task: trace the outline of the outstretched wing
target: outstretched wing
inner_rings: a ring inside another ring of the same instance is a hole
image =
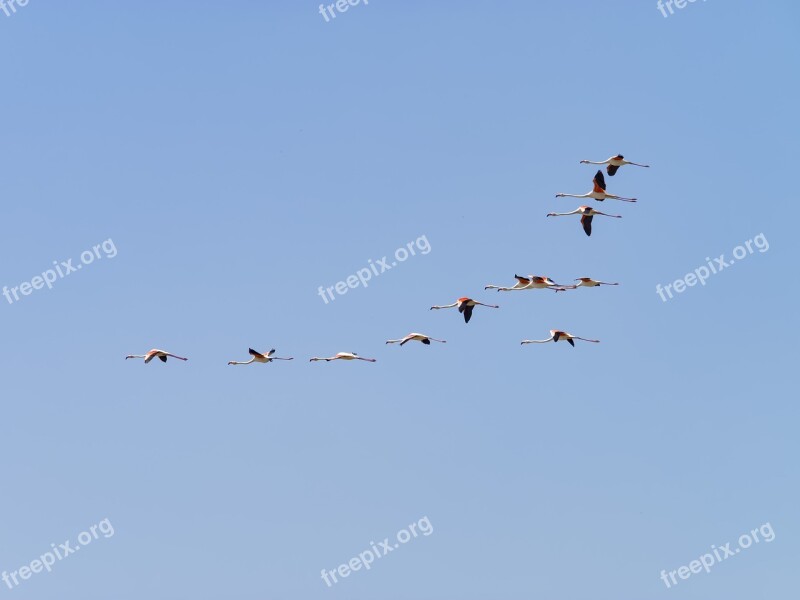
[[[598,170],[593,180],[594,184],[594,192],[599,193],[604,193],[606,188],[605,180],[602,171]]]
[[[459,309],[464,315],[465,323],[469,323],[470,319],[471,319],[474,307],[470,305],[463,304]],[[462,309],[463,306],[463,311]]]
[[[529,285],[531,281],[528,278],[520,276],[515,274],[516,275],[514,277],[518,280],[519,284],[524,285]]]
[[[573,339],[569,338],[568,337],[567,342],[573,347],[575,347],[575,343],[574,343]]]
[[[619,168],[619,166],[611,165],[609,164],[607,167],[607,172],[609,176],[614,176]]]
[[[253,356],[258,358],[259,357],[263,358],[265,356],[251,348],[249,348],[249,354]]]
[[[587,236],[591,236],[593,215],[583,215],[581,218],[581,222],[584,230]]]

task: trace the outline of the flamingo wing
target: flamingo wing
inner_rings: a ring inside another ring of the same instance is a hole
[[[609,164],[607,167],[607,171],[609,175],[610,176],[614,176],[618,170],[620,166],[617,166]]]
[[[593,215],[583,215],[581,218],[581,223],[585,232],[587,236],[591,236],[592,229],[592,225]]]
[[[602,171],[598,170],[593,180],[594,184],[594,192],[599,193],[604,193],[606,188],[605,180]]]
[[[575,343],[574,343],[573,339],[569,338],[568,337],[566,341],[573,347],[575,347]]]
[[[459,312],[463,312],[464,316],[465,323],[469,323],[470,319],[471,319],[474,307],[471,305],[462,304],[459,308]]]
[[[429,339],[428,338],[424,338],[420,341],[425,345],[430,345],[431,343]]]
[[[255,357],[259,357],[263,358],[265,356],[251,348],[249,348],[249,354]]]
[[[165,355],[158,355],[158,357],[162,362],[166,363],[167,361],[167,356]]]

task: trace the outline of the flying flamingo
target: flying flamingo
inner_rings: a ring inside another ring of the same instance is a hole
[[[599,215],[617,218],[623,218],[619,215],[614,215],[608,214],[595,210],[588,206],[581,206],[576,209],[568,213],[548,213],[547,216],[567,216],[575,214],[581,214],[581,223],[587,236],[591,236],[592,228],[592,220],[594,215]]]
[[[251,359],[245,362],[229,361],[227,365],[247,365],[256,362],[265,364],[275,360],[293,360],[293,358],[284,358],[273,356],[276,350],[272,349],[266,354],[259,353],[250,347],[249,352]]]
[[[472,299],[466,297],[462,297],[452,304],[441,306],[432,306],[430,310],[439,309],[444,309],[458,307],[458,311],[464,315],[465,323],[469,323],[472,316],[473,308],[477,305],[494,308],[498,308],[500,306],[481,303]]]
[[[349,361],[352,360],[359,360],[371,362],[376,362],[376,359],[370,358],[364,358],[359,356],[354,352],[338,352],[335,356],[326,358],[314,357],[310,359],[310,362],[317,361],[322,361],[345,360]]]
[[[437,339],[423,334],[417,333],[410,333],[401,339],[389,340],[386,341],[386,344],[390,344],[399,343],[401,346],[410,341],[418,341],[426,345],[430,345],[431,341],[434,341],[442,343],[446,343],[446,341]]]
[[[619,154],[618,155],[611,157],[604,161],[600,162],[596,162],[585,160],[581,160],[580,163],[583,164],[607,165],[607,171],[610,176],[614,176],[618,169],[622,166],[628,164],[641,167],[649,168],[649,165],[644,165],[635,163],[625,160],[623,155]]]
[[[551,289],[556,292],[563,291],[568,287],[556,283],[547,277],[543,277],[530,275],[526,277],[515,275],[517,282],[513,287],[506,287],[489,284],[483,289],[495,289],[499,291],[508,291],[534,289]]]
[[[182,357],[178,356],[162,350],[156,349],[152,349],[144,355],[130,355],[126,356],[126,360],[127,359],[135,358],[133,359],[143,358],[145,364],[149,363],[152,359],[157,357],[163,362],[167,363],[167,357],[172,357],[183,361],[187,361],[189,359]]]
[[[574,280],[580,282],[571,287],[574,289],[578,287],[597,287],[603,285],[611,285],[615,286],[620,284],[618,283],[609,283],[596,280],[587,277],[584,277]]]
[[[571,346],[575,347],[574,341],[575,339],[594,343],[599,343],[599,340],[595,340],[578,337],[563,331],[557,330],[550,330],[551,336],[550,338],[543,340],[523,340],[521,344],[543,343],[556,342],[563,340],[568,342]]]
[[[559,193],[555,195],[558,197],[592,198],[599,201],[603,201],[607,199],[614,199],[629,202],[635,202],[638,200],[634,198],[626,198],[607,193],[605,181],[602,171],[598,170],[593,180],[594,187],[592,191],[582,195]]]

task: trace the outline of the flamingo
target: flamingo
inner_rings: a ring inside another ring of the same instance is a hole
[[[607,165],[607,171],[610,176],[614,176],[619,168],[624,165],[632,165],[647,168],[650,166],[648,165],[639,164],[625,160],[623,155],[619,154],[618,155],[611,157],[604,161],[600,162],[596,162],[585,160],[581,160],[580,163],[583,164]]]
[[[465,323],[469,323],[470,319],[471,319],[473,310],[476,305],[484,306],[494,308],[498,308],[500,306],[481,303],[472,299],[466,297],[462,297],[452,304],[441,306],[432,306],[430,310],[439,309],[444,309],[458,307],[458,311],[464,315]]]
[[[125,356],[126,360],[128,359],[135,358],[133,359],[143,358],[145,364],[149,363],[152,359],[157,357],[163,362],[167,363],[167,357],[172,357],[183,361],[187,361],[187,358],[181,357],[159,349],[152,349],[144,355],[131,355]]]
[[[557,342],[561,340],[567,341],[573,348],[575,345],[573,340],[580,340],[595,343],[599,343],[599,340],[595,340],[578,337],[566,332],[558,330],[550,330],[551,337],[544,340],[523,340],[520,344],[546,343],[553,342]]]
[[[574,280],[580,282],[572,286],[572,290],[578,287],[597,287],[603,285],[609,285],[616,286],[620,283],[609,283],[600,281],[587,277],[583,277]]]
[[[267,364],[274,360],[293,360],[293,358],[284,358],[273,356],[276,351],[275,349],[271,349],[268,353],[264,354],[258,352],[251,348],[249,348],[249,354],[251,355],[251,359],[245,362],[229,361],[227,365],[247,365],[255,362]]]
[[[638,200],[634,198],[626,198],[607,193],[605,181],[602,171],[598,170],[594,177],[593,182],[594,186],[592,191],[582,195],[559,193],[555,195],[558,197],[592,198],[599,201],[603,201],[607,199],[614,199],[629,202],[635,202]]]
[[[410,341],[418,341],[426,345],[430,345],[431,341],[434,341],[442,343],[446,343],[446,341],[437,339],[423,334],[417,333],[411,333],[400,339],[391,340],[387,340],[385,344],[390,344],[399,343],[401,346]]]
[[[514,274],[518,282],[512,287],[506,287],[489,284],[483,289],[495,289],[499,291],[508,291],[534,289],[551,289],[556,292],[560,291],[564,291],[567,287],[556,283],[548,277],[544,277],[531,275],[524,277]]]
[[[600,215],[615,218],[623,218],[619,215],[613,215],[604,213],[596,210],[588,206],[581,206],[576,209],[568,213],[548,213],[547,216],[566,216],[576,214],[581,214],[581,223],[587,236],[591,236],[592,228],[592,220],[594,215]]]
[[[359,360],[376,363],[376,359],[370,358],[366,358],[358,356],[355,352],[338,352],[335,356],[326,358],[314,357],[310,359],[310,362],[317,361],[322,361],[345,360],[349,361],[352,360]]]

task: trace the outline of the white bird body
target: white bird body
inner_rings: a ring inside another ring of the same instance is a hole
[[[602,171],[598,170],[593,179],[593,190],[587,193],[580,195],[561,193],[556,194],[557,197],[591,198],[599,201],[603,201],[607,199],[612,199],[630,202],[636,202],[637,198],[628,198],[610,194],[606,190],[606,186],[604,177]]]
[[[580,283],[573,285],[573,289],[579,287],[597,287],[603,285],[609,285],[616,286],[620,283],[609,283],[597,280],[592,279],[587,277],[583,277],[575,280]]]
[[[640,167],[649,168],[649,165],[640,164],[625,160],[623,155],[619,154],[602,161],[597,162],[586,160],[581,160],[580,163],[583,164],[606,165],[609,176],[614,176],[617,171],[621,166],[628,165],[638,166]]]
[[[568,287],[556,283],[547,277],[529,275],[525,277],[514,275],[518,282],[512,287],[497,286],[492,284],[487,285],[484,289],[495,289],[499,291],[515,291],[535,289],[551,289],[557,292],[564,291]]]
[[[273,356],[276,350],[272,348],[267,354],[260,353],[250,348],[249,352],[252,358],[248,361],[243,362],[229,361],[227,365],[246,365],[256,363],[268,364],[274,360],[293,360],[293,358],[284,358]]]
[[[595,215],[600,215],[615,218],[622,218],[622,215],[613,215],[604,213],[596,210],[589,206],[584,205],[568,213],[548,213],[547,216],[567,216],[577,214],[581,214],[581,223],[587,236],[590,236],[592,231],[592,220]]]
[[[471,318],[473,310],[475,306],[483,306],[493,308],[499,308],[499,306],[486,304],[479,302],[467,297],[462,297],[450,305],[432,306],[430,310],[439,309],[458,308],[459,312],[463,314],[465,322],[468,324]]]
[[[149,363],[154,358],[159,358],[163,362],[167,363],[167,357],[172,357],[186,362],[189,359],[158,349],[152,349],[144,355],[129,355],[124,358],[128,359],[135,358],[133,359],[143,358],[145,364]]]
[[[599,340],[588,339],[576,336],[564,331],[558,330],[550,330],[550,338],[543,340],[523,340],[520,344],[532,344],[536,343],[539,344],[553,342],[565,341],[574,347],[574,340],[580,340],[595,343],[599,343]]]
[[[376,362],[376,359],[360,357],[354,352],[340,352],[332,357],[314,357],[310,359],[310,362],[317,361],[322,361],[345,360],[349,361],[352,360],[360,360],[370,362]]]
[[[425,345],[430,345],[430,341],[434,341],[442,343],[446,343],[446,341],[433,338],[424,334],[416,333],[411,333],[400,339],[388,340],[387,339],[386,344],[390,344],[399,343],[401,346],[410,341],[418,341]]]

